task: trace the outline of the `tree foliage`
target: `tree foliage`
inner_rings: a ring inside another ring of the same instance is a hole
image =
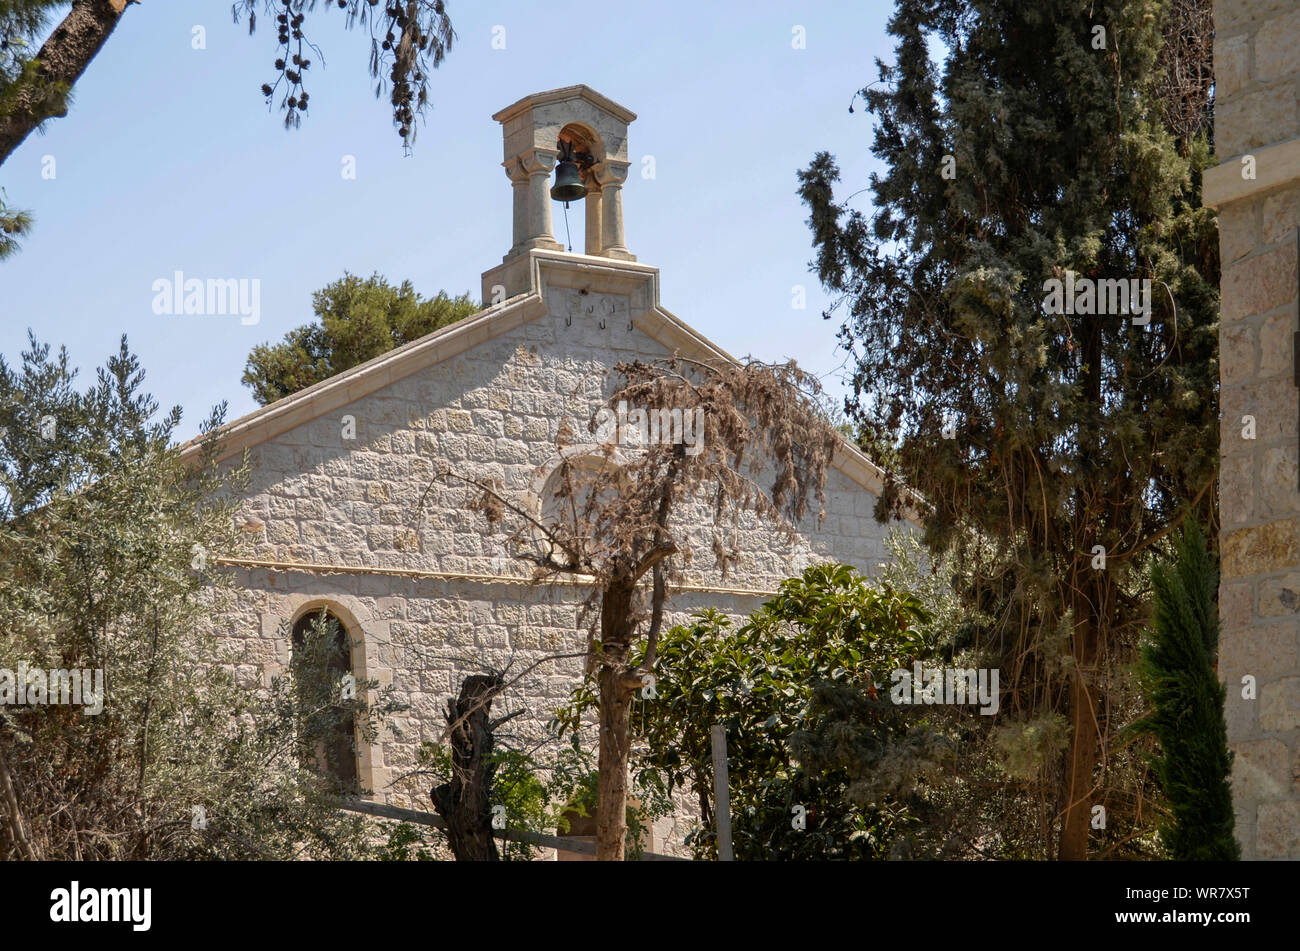
[[[1228,749],[1223,709],[1227,690],[1215,671],[1219,626],[1216,600],[1218,573],[1213,554],[1208,550],[1199,527],[1193,522],[1174,539],[1175,558],[1153,566],[1154,608],[1153,627],[1141,648],[1141,679],[1152,709],[1134,728],[1135,733],[1155,736],[1160,748],[1152,761],[1166,799],[1168,814],[1161,827],[1161,837],[1170,858],[1177,860],[1223,861],[1239,859],[1239,848],[1233,835],[1234,817],[1229,777],[1232,757]]]
[[[0,261],[19,251],[21,237],[29,231],[32,222],[32,218],[29,212],[8,208],[4,205],[2,195],[0,195]]]
[[[555,743],[556,737],[550,735],[539,747],[521,748],[496,743],[488,756],[488,799],[492,807],[501,806],[499,817],[505,829],[548,834],[577,835],[576,822],[594,818],[598,799],[598,769],[594,758],[576,730],[566,743]],[[635,861],[642,854],[651,822],[672,813],[674,804],[665,796],[634,782],[626,813],[627,829],[624,854]],[[417,769],[406,778],[434,777],[435,791],[453,784],[459,771],[450,748],[437,743],[423,742],[417,755]],[[528,842],[510,839],[499,842],[500,858],[507,861],[530,861],[537,857],[542,847]],[[417,835],[420,841],[435,847],[450,840],[449,833],[437,830]],[[485,828],[491,828],[494,815],[491,811],[481,818]]]
[[[313,294],[313,307],[318,322],[294,328],[279,343],[258,345],[250,353],[242,379],[261,405],[266,405],[476,313],[479,309],[466,294],[451,298],[442,290],[434,298],[423,299],[407,280],[395,288],[377,273],[365,279],[346,273],[344,277]]]
[[[895,836],[917,819],[908,809],[918,779],[936,775],[951,752],[940,735],[888,697],[890,672],[927,655],[935,637],[928,629],[929,615],[914,595],[871,585],[849,565],[817,565],[782,583],[778,593],[739,625],[711,609],[668,631],[661,641],[654,691],[643,691],[632,712],[636,780],[669,795],[684,791],[699,809],[702,826],[688,841],[698,859],[717,858],[716,821],[710,729],[715,723],[726,726],[734,854],[740,861],[887,857]],[[556,718],[563,729],[575,728],[597,701],[595,690],[584,683]],[[845,729],[835,714],[843,687],[868,699],[864,718]],[[794,826],[795,806],[804,809],[804,828]],[[843,761],[837,751],[850,748],[859,755]]]
[[[395,129],[407,148],[416,140],[416,120],[429,106],[428,86],[431,72],[439,67],[454,44],[455,34],[444,0],[385,0],[381,8],[380,0],[264,0],[262,0],[235,0],[231,9],[236,23],[245,18],[251,35],[257,28],[257,10],[274,17],[277,42],[274,83],[264,83],[260,89],[270,104],[278,92],[286,128],[298,126],[310,100],[305,79],[319,50],[308,37],[310,18],[320,9],[339,8],[349,29],[361,29],[369,35],[368,72],[376,82],[376,99],[388,91]]]
[[[1217,234],[1214,216],[1200,201],[1201,173],[1211,162],[1205,122],[1189,122],[1187,103],[1170,112],[1168,72],[1158,67],[1167,38],[1184,28],[1166,1],[898,0],[888,31],[897,39],[897,57],[862,94],[877,122],[872,151],[886,166],[869,184],[877,207],[870,217],[833,197],[840,172],[832,156],[820,152],[800,175],[821,280],[844,308],[841,342],[855,356],[854,393],[847,408],[870,442],[893,445],[882,509],[896,508],[909,488],[926,498],[925,537],[932,552],[951,553],[970,570],[966,602],[993,613],[992,623],[972,633],[976,645],[997,651],[1007,681],[1003,715],[1038,736],[1043,716],[1067,716],[1069,749],[1043,759],[1038,778],[1042,811],[1061,818],[1052,849],[1067,858],[1085,858],[1093,804],[1127,810],[1140,800],[1125,771],[1100,756],[1135,699],[1124,674],[1144,618],[1145,561],[1170,527],[1191,513],[1212,522],[1217,438]],[[1048,304],[1046,281],[1150,280],[1150,326],[1135,325],[1130,314],[1069,313]],[[1186,69],[1188,100],[1203,113],[1211,108],[1200,67]],[[1206,45],[1182,44],[1179,56],[1203,55]],[[1167,115],[1184,117],[1172,130]]]
[[[9,672],[60,670],[102,671],[102,712],[89,713],[90,705],[8,701],[0,707],[0,854],[5,859],[348,858],[370,854],[364,821],[336,809],[346,791],[320,770],[315,754],[345,720],[371,739],[396,705],[372,683],[358,683],[355,699],[342,698],[338,682],[319,661],[338,633],[321,629],[307,635],[289,670],[266,685],[242,676],[248,659],[216,642],[206,623],[213,604],[230,593],[228,579],[211,557],[240,549],[232,508],[220,493],[242,483],[244,468],[217,470],[208,446],[197,466],[183,460],[169,441],[180,419],[179,407],[159,417],[157,404],[141,389],[144,374],[124,341],[90,387],[79,391],[66,354],[34,342],[15,368],[0,360],[0,625],[0,667]],[[220,423],[224,407],[216,409],[203,427],[208,434]]]

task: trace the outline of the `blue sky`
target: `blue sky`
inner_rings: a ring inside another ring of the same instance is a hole
[[[511,243],[510,185],[501,167],[501,133],[491,114],[531,92],[583,82],[639,114],[628,133],[632,168],[624,193],[627,244],[640,261],[660,268],[662,304],[732,354],[771,360],[793,357],[842,394],[834,321],[819,319],[826,300],[807,266],[813,255],[795,175],[820,148],[835,153],[844,171],[841,195],[860,190],[877,162],[868,155],[872,120],[861,107],[846,111],[855,91],[875,79],[874,57],[893,58],[884,27],[892,2],[613,3],[448,2],[459,40],[431,83],[432,105],[407,156],[366,71],[368,36],[344,31],[339,10],[318,11],[312,37],[323,49],[309,73],[310,113],[298,130],[284,130],[279,112],[268,112],[258,87],[273,78],[274,32],[265,17],[254,35],[232,22],[228,0],[153,0],[131,8],[76,89],[71,113],[30,138],[0,169],[9,205],[34,211],[37,225],[21,252],[0,265],[0,352],[13,363],[31,326],[43,341],[67,345],[86,382],[125,331],[161,404],[185,408],[180,438],[191,436],[210,405],[228,399],[231,419],[256,408],[240,378],[249,349],[311,319],[311,293],[348,271],[411,281],[421,293],[479,291],[481,272],[497,264]],[[152,283],[179,270],[191,277],[260,279],[262,319],[253,327],[234,317],[155,316]],[[792,308],[792,286],[806,287],[806,310]],[[344,155],[356,156],[356,180],[340,175]],[[640,177],[645,155],[654,155],[656,178]],[[195,25],[205,28],[206,50],[191,45]],[[804,27],[806,49],[791,47],[794,27]],[[491,48],[496,26],[505,27],[505,50]],[[55,178],[41,177],[46,155],[54,158]]]

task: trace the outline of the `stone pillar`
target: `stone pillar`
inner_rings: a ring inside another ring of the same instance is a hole
[[[626,260],[636,260],[627,249],[625,241],[621,197],[621,188],[628,174],[629,163],[607,160],[593,169],[602,191],[602,243],[601,256]]]
[[[518,159],[513,159],[502,164],[513,186],[513,230],[511,252],[517,251],[523,248],[529,235],[529,175]]]
[[[529,178],[528,188],[529,222],[526,246],[562,250],[562,246],[554,237],[552,228],[551,199],[549,193],[551,182],[551,174],[558,156],[558,151],[538,148],[524,153],[519,159]]]
[[[598,183],[594,180],[594,176],[588,176],[592,179],[587,182],[588,192],[584,200],[586,204],[585,225],[585,254],[597,256],[603,252],[602,232],[603,214],[603,193]]]
[[[1221,163],[1204,176],[1204,202],[1218,208],[1221,252],[1220,380],[1220,615],[1222,624],[1218,673],[1227,686],[1226,711],[1229,743],[1235,754],[1231,773],[1237,837],[1246,859],[1300,859],[1300,513],[1298,400],[1292,354],[1300,294],[1298,288],[1297,227],[1300,222],[1300,128],[1296,90],[1300,77],[1300,14],[1291,0],[1215,0],[1216,147]]]

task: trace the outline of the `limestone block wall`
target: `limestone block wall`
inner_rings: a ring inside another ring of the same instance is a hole
[[[281,626],[324,604],[345,622],[354,641],[354,672],[394,687],[411,708],[362,757],[362,780],[383,800],[427,810],[427,789],[389,785],[413,766],[419,743],[440,737],[446,701],[479,662],[521,670],[546,654],[583,651],[587,637],[576,613],[586,587],[528,585],[528,567],[509,559],[505,538],[465,505],[466,489],[429,485],[433,471],[445,463],[468,477],[502,480],[508,496],[523,499],[556,458],[555,434],[563,422],[582,435],[593,411],[612,386],[606,372],[620,359],[667,357],[666,348],[628,323],[626,297],[606,319],[551,305],[548,313],[250,448],[251,483],[242,494],[242,511],[260,525],[245,556],[263,565],[236,567],[239,589],[216,606],[214,621],[224,638],[245,650],[241,676],[266,680],[289,662],[289,644]],[[724,579],[714,569],[703,512],[683,513],[683,534],[697,553],[687,579],[697,587],[723,587],[760,593],[677,592],[670,604],[672,624],[709,605],[737,616],[753,610],[778,583],[814,561],[840,560],[870,572],[884,557],[885,528],[872,519],[873,495],[839,470],[828,477],[825,520],[805,519],[804,534],[790,546],[776,528],[748,518],[741,534],[744,550],[738,570]],[[508,730],[520,746],[538,740],[554,710],[581,679],[581,660],[574,658],[539,666],[503,700],[504,708],[527,707],[528,713],[509,722]],[[685,816],[658,829],[657,843],[681,841]],[[393,574],[424,571],[490,576],[475,580]],[[338,566],[339,572],[290,565]]]
[[[1233,781],[1237,834],[1245,858],[1300,858],[1300,493],[1297,469],[1297,398],[1293,362],[1293,337],[1297,329],[1297,225],[1300,221],[1300,10],[1294,0],[1219,0],[1215,5],[1216,143],[1221,165],[1206,176],[1206,203],[1219,206],[1222,267],[1220,358],[1222,415],[1220,490],[1222,576],[1220,592],[1221,634],[1220,676],[1226,680],[1229,739],[1235,754]],[[1257,695],[1243,698],[1243,677],[1254,677]]]

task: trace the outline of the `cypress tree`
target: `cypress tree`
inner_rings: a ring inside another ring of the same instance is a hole
[[[1142,647],[1139,671],[1152,711],[1135,725],[1135,732],[1155,736],[1161,751],[1151,759],[1167,800],[1168,817],[1161,827],[1161,838],[1171,858],[1179,860],[1238,860],[1239,848],[1233,835],[1234,818],[1229,779],[1231,763],[1223,711],[1226,691],[1215,670],[1219,626],[1215,597],[1218,581],[1217,566],[1198,527],[1193,523],[1175,541],[1176,560],[1153,565],[1154,611],[1153,629]]]
[[[882,508],[894,507],[913,488],[926,500],[925,541],[936,552],[956,551],[973,584],[968,604],[995,620],[974,631],[969,646],[1000,656],[1003,681],[1002,727],[1021,729],[1037,769],[1037,812],[1060,819],[1055,832],[1044,831],[1040,853],[1081,860],[1101,841],[1121,842],[1116,812],[1142,797],[1114,794],[1119,770],[1101,754],[1137,697],[1122,681],[1144,623],[1144,565],[1171,525],[1188,516],[1212,518],[1217,444],[1217,231],[1213,212],[1200,206],[1201,173],[1211,160],[1208,19],[1188,45],[1187,5],[1155,0],[898,0],[888,29],[897,39],[896,66],[878,63],[879,80],[861,92],[875,121],[873,153],[886,167],[869,179],[876,209],[870,216],[834,196],[840,168],[823,152],[800,175],[821,280],[845,311],[840,336],[856,362],[848,413],[888,467]],[[1151,288],[1149,297],[1128,309],[1100,305],[1100,283],[1123,280]],[[1103,803],[1111,814],[1108,830],[1092,828],[1094,807]]]

